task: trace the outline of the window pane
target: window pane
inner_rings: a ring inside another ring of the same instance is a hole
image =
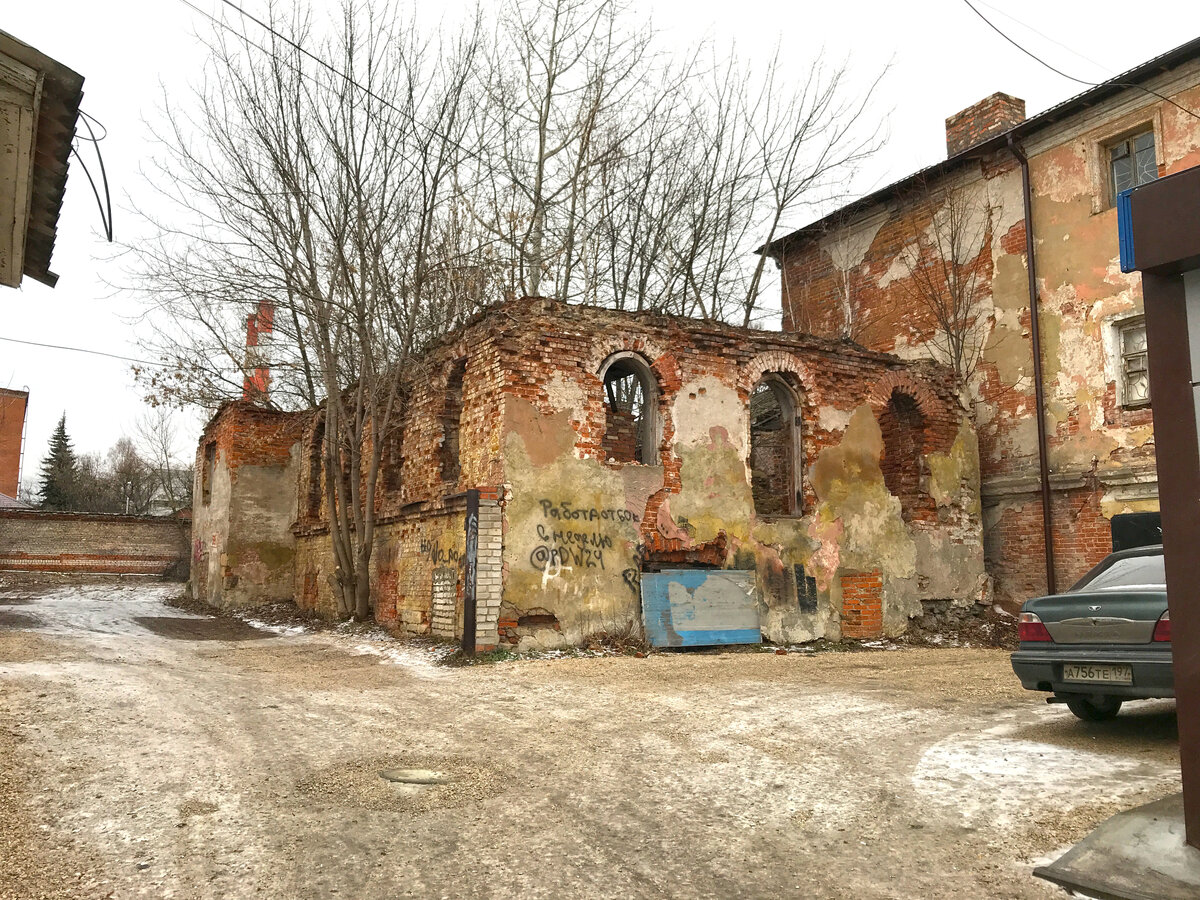
[[[1137,322],[1121,327],[1121,341],[1123,354],[1146,352],[1146,332],[1144,322]]]
[[[1127,189],[1134,187],[1133,161],[1127,156],[1123,158],[1112,160],[1112,180],[1114,196]]]
[[[1152,131],[1142,134],[1134,139],[1134,148],[1135,152],[1140,152],[1145,150],[1154,148],[1154,135]]]
[[[1124,158],[1128,156],[1130,151],[1128,142],[1123,141],[1110,148],[1110,158],[1115,161],[1115,160]]]
[[[1157,166],[1153,144],[1147,149],[1139,150],[1136,154],[1136,173],[1135,182],[1139,185],[1158,178]]]

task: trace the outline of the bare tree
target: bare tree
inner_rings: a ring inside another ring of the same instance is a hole
[[[168,508],[173,514],[191,506],[194,464],[180,460],[176,453],[177,430],[172,410],[168,406],[159,405],[148,410],[136,423],[136,450],[149,472],[152,486],[151,500]]]
[[[806,203],[829,197],[873,143],[856,137],[864,106],[842,99],[842,70],[815,67],[799,91],[787,87],[774,62],[760,79],[732,60],[703,69],[692,56],[672,65],[654,50],[653,34],[616,0],[508,0],[490,30],[477,18],[452,39],[424,32],[388,7],[346,1],[335,23],[316,23],[302,5],[285,15],[273,7],[268,30],[249,37],[234,23],[213,33],[207,78],[184,109],[166,99],[165,157],[155,180],[174,204],[174,214],[156,219],[156,237],[131,249],[164,367],[139,373],[156,401],[216,403],[241,391],[254,367],[271,368],[270,396],[254,399],[287,408],[322,407],[325,422],[324,481],[336,568],[332,580],[341,615],[368,616],[376,489],[383,450],[395,428],[409,364],[429,340],[461,323],[482,301],[545,293],[561,299],[752,322],[762,285],[763,264],[748,253]],[[245,320],[264,304],[274,311],[273,341],[250,357],[245,349]]]
[[[454,298],[456,313],[447,317],[445,297],[463,263],[448,216],[456,172],[463,161],[469,83],[478,50],[478,30],[469,28],[454,41],[431,46],[389,10],[347,5],[333,27],[318,30],[303,11],[270,21],[275,33],[262,45],[218,31],[211,43],[213,80],[197,91],[193,116],[169,108],[168,160],[162,165],[185,223],[160,228],[160,240],[137,250],[142,287],[159,308],[172,311],[167,334],[180,336],[180,361],[193,366],[207,340],[224,362],[199,372],[198,379],[217,393],[241,384],[241,355],[233,348],[233,329],[262,299],[274,306],[277,332],[267,364],[284,375],[284,400],[291,405],[322,405],[325,424],[323,470],[335,570],[330,579],[341,616],[369,616],[370,567],[375,521],[375,494],[383,450],[398,421],[397,404],[407,364],[425,342],[469,313],[460,291]]]
[[[970,384],[991,330],[984,301],[990,296],[992,227],[1000,211],[990,197],[986,181],[975,185],[955,186],[932,192],[927,185],[920,188],[914,212],[907,220],[908,230],[906,246],[898,257],[906,273],[899,286],[912,304],[927,315],[933,328],[926,342],[933,356],[951,369],[960,388]]]

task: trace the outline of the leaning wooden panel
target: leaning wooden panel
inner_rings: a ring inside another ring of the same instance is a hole
[[[658,647],[703,646],[762,643],[755,573],[751,571],[676,569],[642,575],[641,589],[646,636],[652,645]]]

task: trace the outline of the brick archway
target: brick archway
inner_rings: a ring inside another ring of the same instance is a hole
[[[813,392],[817,383],[813,377],[807,365],[792,354],[780,351],[771,351],[756,356],[743,368],[740,385],[748,397],[763,376],[769,373],[789,373],[797,380],[801,404],[807,405],[809,394]]]

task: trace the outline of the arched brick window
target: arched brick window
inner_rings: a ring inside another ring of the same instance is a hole
[[[447,482],[457,482],[461,473],[460,450],[460,430],[463,405],[463,383],[466,367],[466,359],[460,359],[455,362],[450,371],[447,381],[442,419],[442,440],[440,454],[442,481]]]
[[[915,397],[895,388],[879,417],[884,447],[880,463],[885,483],[890,493],[900,499],[903,518],[907,521],[911,519],[914,511],[921,505],[921,458],[925,444],[926,424]]]
[[[756,512],[760,515],[793,515],[802,512],[800,484],[802,454],[801,437],[794,392],[780,375],[769,374],[759,381],[751,393],[749,406],[750,430],[750,459],[752,494]]]
[[[653,372],[643,358],[633,352],[621,352],[608,357],[602,365],[600,373],[604,391],[605,427],[602,449],[605,459],[620,463],[660,464],[659,454],[658,387]]]

